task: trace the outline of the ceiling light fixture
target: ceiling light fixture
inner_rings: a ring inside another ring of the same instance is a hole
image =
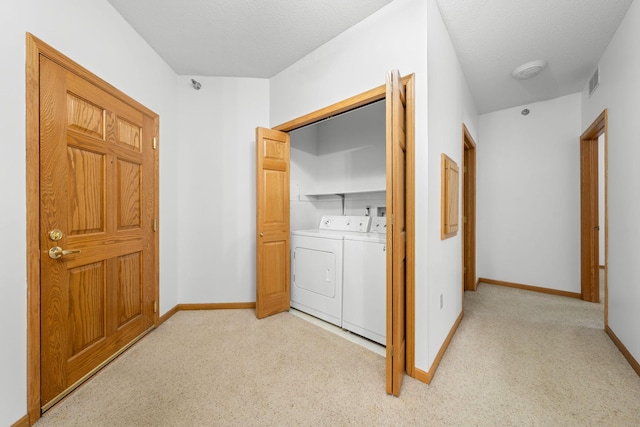
[[[519,80],[523,80],[528,79],[533,77],[543,70],[548,63],[544,60],[535,60],[521,65],[512,71],[512,77]]]

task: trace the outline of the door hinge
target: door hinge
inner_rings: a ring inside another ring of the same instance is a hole
[[[152,142],[152,146],[153,150],[156,150],[157,148],[157,137],[154,136]]]
[[[468,170],[467,166],[464,166],[463,169],[463,173],[467,173],[468,171]]]
[[[158,312],[157,301],[158,300],[154,300],[153,303],[153,312],[156,313]]]
[[[465,216],[463,216],[463,223],[467,223],[467,217]]]
[[[156,232],[157,232],[157,219],[154,218],[153,223],[153,231]]]

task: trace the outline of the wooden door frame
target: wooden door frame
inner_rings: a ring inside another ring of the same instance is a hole
[[[406,373],[410,376],[415,377],[415,243],[415,88],[415,74],[410,74],[401,79],[406,91],[406,165],[405,173],[406,179],[406,205],[405,209],[407,237],[406,248],[406,295],[406,323],[405,327],[406,339],[406,361],[405,365]],[[296,129],[369,104],[386,98],[386,84],[385,84],[326,107],[273,127],[273,129],[285,132],[290,132]]]
[[[158,136],[159,116],[142,105],[31,34],[26,32],[26,190],[26,218],[27,232],[26,236],[27,290],[27,411],[30,426],[41,417],[41,359],[40,324],[41,320],[40,303],[40,200],[39,196],[40,190],[40,142],[39,109],[40,75],[39,64],[41,55],[46,57],[71,72],[77,75],[122,101],[135,106],[141,111],[154,119],[155,132]],[[154,259],[154,299],[158,305],[159,297],[159,233],[155,232],[153,241]],[[159,219],[159,147],[154,153],[154,209],[154,218]],[[158,310],[154,312],[154,327],[159,324]]]
[[[463,176],[462,183],[462,213],[463,217],[462,224],[462,288],[463,296],[462,300],[464,306],[464,290],[474,291],[477,289],[476,274],[476,144],[468,129],[464,123],[462,125],[462,146],[463,150],[462,163]],[[467,270],[467,279],[465,282],[465,267]]]
[[[604,304],[605,328],[608,323],[608,111],[606,108],[594,121],[580,137],[580,144],[598,144],[598,138],[604,134],[604,222]],[[593,289],[589,284],[581,280],[581,297],[583,300],[596,302],[594,295],[597,295],[599,301],[599,289]],[[587,188],[581,179],[581,186],[580,191],[581,195],[586,192],[594,192],[598,195],[598,186],[596,181],[595,188]],[[582,255],[583,251],[584,239],[581,222],[581,272],[582,266],[586,261]],[[589,174],[598,173],[598,161],[595,161],[595,170],[581,171],[581,174],[585,173]],[[586,209],[581,202],[581,219],[588,214]],[[583,154],[581,149],[581,160]]]

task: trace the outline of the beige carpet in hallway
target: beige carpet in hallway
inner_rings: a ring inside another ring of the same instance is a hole
[[[288,313],[257,321],[252,310],[197,311],[179,312],[46,414],[36,426],[347,426],[535,425],[546,426],[636,426],[640,424],[640,379],[603,331],[602,306],[571,299],[482,284],[477,293],[466,293],[464,318],[430,386],[405,376],[401,398],[388,397],[384,390],[385,358]]]

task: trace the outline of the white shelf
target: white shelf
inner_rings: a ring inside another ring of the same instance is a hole
[[[346,191],[324,192],[317,193],[305,194],[306,197],[313,197],[334,196],[339,196],[343,197],[346,195],[361,194],[378,193],[382,193],[387,191],[384,187],[380,189],[354,190]]]

